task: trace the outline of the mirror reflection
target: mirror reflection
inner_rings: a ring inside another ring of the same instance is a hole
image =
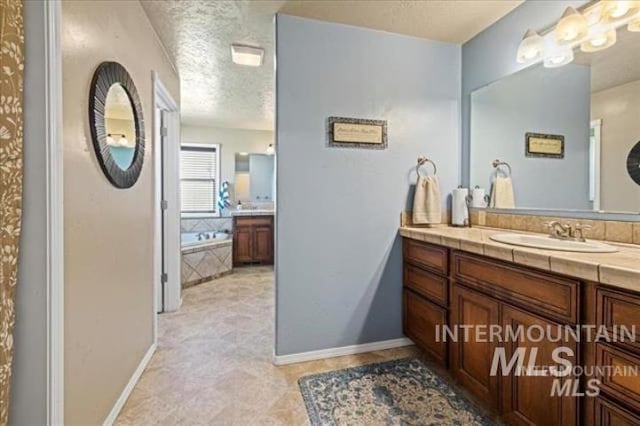
[[[119,84],[113,84],[109,89],[106,99],[104,120],[105,124],[105,130],[107,134],[107,143],[110,153],[116,164],[120,169],[125,170],[131,166],[134,158],[136,138],[136,133],[133,109],[131,102],[124,88]]]
[[[640,34],[619,30],[617,43],[608,49],[594,53],[575,52],[575,62],[559,68],[546,68],[541,65],[535,65],[475,91],[471,96],[471,129],[470,184],[487,190],[492,196],[488,206],[498,208],[606,211],[640,213],[640,186],[632,179],[627,163],[633,148],[640,140]]]
[[[236,200],[243,202],[272,202],[273,200],[275,178],[274,173],[274,156],[266,154],[246,153],[236,153],[235,158],[235,190]]]

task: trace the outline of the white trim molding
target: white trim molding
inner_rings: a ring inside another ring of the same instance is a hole
[[[149,348],[136,369],[113,407],[103,423],[103,426],[110,426],[114,423],[123,407],[150,361],[157,347],[154,342]]]
[[[399,338],[390,340],[347,346],[291,354],[285,355],[274,355],[273,363],[278,366],[317,360],[343,356],[390,349],[408,346],[415,344],[409,338]]]
[[[47,74],[45,79],[46,137],[46,185],[47,189],[46,212],[46,236],[47,258],[46,273],[47,327],[47,424],[56,426],[64,424],[64,263],[63,240],[64,235],[63,210],[63,178],[62,123],[62,62],[61,31],[61,2],[44,2],[46,51],[45,56]]]

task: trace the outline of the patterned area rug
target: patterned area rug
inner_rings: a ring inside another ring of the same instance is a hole
[[[421,361],[415,358],[408,358],[308,376],[299,379],[299,385],[312,425],[494,425],[493,421]]]

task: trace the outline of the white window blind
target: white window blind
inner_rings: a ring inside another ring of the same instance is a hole
[[[218,163],[218,149],[214,146],[199,146],[183,145],[181,148],[180,163],[181,171],[181,203],[183,212],[203,212],[216,213],[216,208],[219,176]]]

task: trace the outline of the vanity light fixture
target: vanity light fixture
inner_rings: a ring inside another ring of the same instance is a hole
[[[567,8],[562,16],[555,29],[555,34],[556,42],[561,45],[566,45],[578,41],[586,36],[588,32],[588,27],[586,18],[572,7],[567,7]]]
[[[600,25],[593,32],[593,36],[591,36],[585,41],[580,45],[581,51],[589,53],[596,52],[610,47],[616,43],[617,35],[617,31],[613,28],[608,28],[604,26]]]
[[[627,29],[632,32],[640,32],[640,12],[636,18],[635,18],[628,24]]]
[[[233,44],[231,46],[231,53],[232,61],[237,64],[246,66],[257,67],[261,66],[263,62],[264,53],[264,49],[255,47]]]
[[[544,40],[536,31],[528,30],[525,34],[518,48],[517,55],[517,63],[531,63],[541,58],[544,51]]]
[[[115,140],[110,133],[109,135],[108,133],[106,140],[107,145],[110,146],[114,146],[116,145],[116,141]]]
[[[574,60],[574,56],[573,49],[569,47],[557,47],[552,53],[545,57],[543,63],[544,67],[549,68],[555,68],[560,67],[566,65],[570,63]]]
[[[129,142],[125,134],[113,133],[109,133],[106,139],[107,145],[111,146],[122,147],[127,147],[129,146]],[[115,136],[119,136],[119,138],[116,142]]]
[[[601,19],[604,22],[618,22],[630,18],[640,10],[640,2],[632,0],[608,0],[602,2]]]

